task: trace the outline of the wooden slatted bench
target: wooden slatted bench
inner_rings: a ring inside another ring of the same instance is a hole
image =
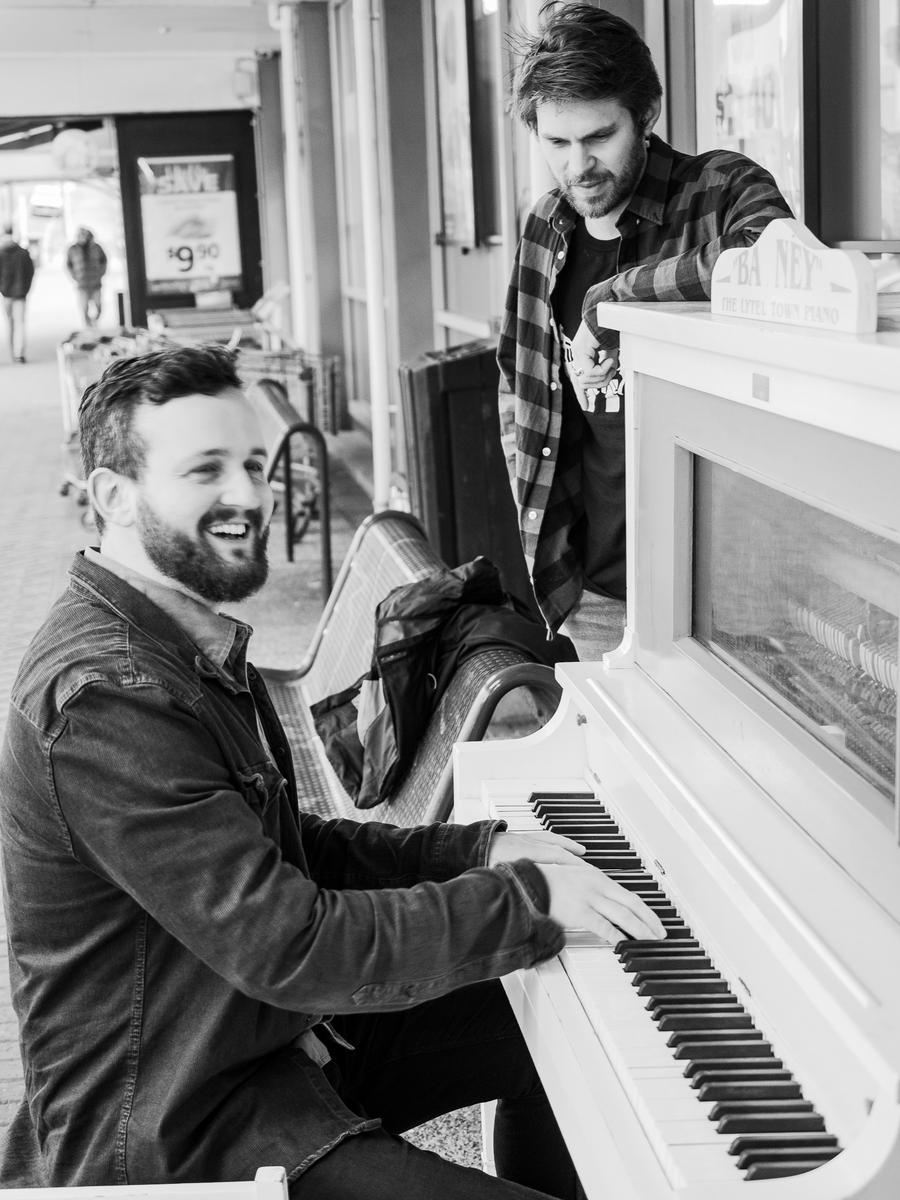
[[[371,665],[376,605],[395,587],[418,580],[443,567],[415,516],[387,509],[367,518],[356,532],[304,661],[295,670],[260,670],[292,746],[301,807],[325,817],[345,817],[407,825],[447,819],[452,808],[452,745],[459,740],[476,740],[485,736],[501,702],[515,694],[522,701],[519,732],[528,732],[545,722],[558,705],[560,690],[551,667],[533,662],[514,648],[490,647],[475,653],[459,667],[441,699],[410,768],[392,799],[367,811],[356,808],[327,759],[323,745],[315,731],[309,705],[353,685]]]

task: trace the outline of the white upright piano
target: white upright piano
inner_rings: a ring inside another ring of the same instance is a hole
[[[628,619],[624,643],[601,663],[559,666],[565,698],[551,723],[526,739],[457,745],[455,819],[505,816],[513,827],[540,823],[571,832],[582,822],[616,875],[653,898],[673,932],[661,959],[637,945],[570,944],[558,958],[503,981],[591,1200],[728,1200],[749,1195],[764,1200],[896,1200],[900,1195],[900,868],[896,705],[900,598],[900,323],[883,301],[877,333],[857,336],[711,315],[709,304],[601,304],[599,322],[619,330],[628,408]]]

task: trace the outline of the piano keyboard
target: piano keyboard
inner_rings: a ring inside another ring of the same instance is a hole
[[[573,936],[564,954],[566,970],[626,1090],[669,1177],[765,1180],[806,1173],[839,1154],[840,1146],[792,1074],[746,1010],[603,805],[590,793],[537,793],[525,804],[493,801],[492,816],[506,820],[510,830],[545,829],[573,838],[586,848],[585,859],[640,896],[668,928],[665,942],[624,940],[611,948]]]

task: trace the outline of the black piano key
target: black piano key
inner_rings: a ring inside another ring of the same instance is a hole
[[[743,1080],[707,1082],[698,1087],[698,1099],[702,1101],[735,1101],[760,1100],[778,1102],[782,1100],[803,1098],[799,1084],[794,1079],[773,1079],[771,1080]]]
[[[680,975],[670,978],[656,977],[641,979],[635,978],[631,981],[637,988],[639,995],[646,996],[651,995],[659,997],[689,993],[698,994],[724,994],[729,992],[728,983],[715,972],[710,972],[701,977],[687,977]]]
[[[749,1178],[772,1178],[805,1170],[825,1159],[810,1157],[812,1144],[802,1139],[827,1135],[822,1118],[802,1096],[802,1090],[734,995],[655,878],[647,870],[625,835],[599,802],[584,793],[570,796],[533,796],[533,806],[545,828],[571,836],[585,848],[585,861],[603,870],[652,909],[667,928],[668,940],[660,943],[624,938],[615,948],[616,955],[639,994],[649,998],[646,1007],[659,1028],[669,1034],[668,1043],[676,1059],[686,1060],[684,1072],[701,1101],[712,1101],[710,1115],[723,1135],[737,1134],[730,1151],[744,1138],[761,1155],[745,1167]],[[815,1143],[814,1153],[828,1156],[836,1151],[836,1138],[827,1144]],[[786,1134],[802,1142],[784,1142]]]
[[[768,1055],[756,1054],[761,1043],[750,1043],[745,1049],[744,1057],[720,1054],[719,1047],[702,1047],[708,1052],[706,1057],[695,1057],[684,1066],[683,1074],[688,1078],[694,1078],[698,1073],[706,1071],[713,1072],[728,1071],[732,1066],[735,1071],[755,1070],[778,1071],[784,1067],[782,1060],[771,1056],[771,1047]]]
[[[634,848],[624,836],[616,831],[588,830],[580,826],[565,827],[553,822],[545,826],[552,832],[563,835],[579,843],[589,850],[618,850],[621,854],[629,856],[629,866],[619,869],[635,873],[642,867]],[[652,886],[651,880],[648,886]]]
[[[594,821],[587,815],[566,816],[550,813],[539,814],[539,822],[543,828],[569,836],[572,831],[583,831],[590,829],[607,831],[616,834],[622,834],[617,824],[611,821]]]
[[[793,1074],[777,1060],[756,1060],[742,1063],[739,1059],[730,1062],[718,1064],[714,1066],[706,1065],[694,1070],[694,1064],[690,1064],[683,1073],[689,1078],[691,1088],[700,1089],[708,1084],[727,1083],[793,1082]]]
[[[743,1005],[738,1003],[738,997],[729,995],[725,992],[715,992],[708,996],[660,996],[658,1000],[650,1000],[645,1006],[655,1021],[662,1016],[676,1016],[680,1013],[744,1013]]]
[[[763,1040],[762,1031],[751,1027],[735,1030],[717,1028],[713,1030],[675,1030],[666,1040],[666,1045],[674,1046],[693,1045],[706,1049],[708,1055],[710,1046],[723,1046],[738,1042],[743,1045],[751,1042],[757,1045],[769,1045]]]
[[[656,990],[658,994],[663,994],[656,989],[667,983],[678,984],[680,988],[685,984],[698,987],[703,984],[721,984],[723,990],[727,990],[727,984],[722,978],[719,972],[711,968],[699,968],[693,971],[673,965],[667,966],[650,967],[633,974],[632,984],[639,990],[639,994],[648,994],[640,991],[644,984],[651,990]]]
[[[590,824],[578,823],[567,827],[556,821],[552,821],[553,833],[559,833],[561,829],[566,829],[566,838],[570,838],[574,841],[589,841],[610,842],[614,846],[625,846],[634,851],[631,843],[622,831],[614,826],[602,826],[602,824]]]
[[[689,1031],[702,1031],[749,1030],[752,1025],[752,1018],[746,1012],[733,1012],[715,1011],[701,1012],[691,1011],[684,1013],[663,1015],[657,1018],[658,1028],[662,1031],[682,1032]]]
[[[625,962],[642,957],[679,960],[686,958],[707,958],[706,954],[695,938],[671,943],[664,941],[646,939],[632,942],[623,941],[616,944],[613,949],[620,961]]]
[[[679,1059],[689,1059],[694,1063],[742,1058],[766,1059],[774,1057],[774,1052],[770,1044],[763,1040],[753,1040],[748,1038],[729,1041],[716,1041],[708,1042],[699,1040],[682,1042],[674,1050],[674,1058]]]
[[[596,854],[589,851],[583,857],[583,861],[604,871],[613,865],[622,865],[632,860],[629,858],[612,854]],[[675,915],[673,908],[670,915]]]
[[[715,1102],[709,1113],[709,1120],[716,1121],[727,1115],[781,1113],[811,1113],[815,1111],[812,1103],[802,1098],[772,1098],[760,1099],[733,1098]]]
[[[530,799],[531,806],[538,812],[546,810],[561,810],[565,812],[584,812],[587,816],[603,814],[607,811],[591,793],[586,792],[577,794],[554,793],[550,794],[534,793]]]
[[[800,1160],[787,1160],[781,1163],[762,1163],[752,1167],[747,1171],[744,1177],[745,1181],[758,1181],[789,1177],[804,1174],[821,1163],[807,1162]]]
[[[677,958],[685,956],[703,954],[696,939],[678,941],[670,945],[666,942],[651,941],[647,940],[630,942],[626,941],[619,942],[614,948],[614,952],[621,962],[629,961],[635,956]]]
[[[579,833],[621,837],[627,836],[616,823],[609,819],[595,818],[584,815],[565,816],[560,814],[548,814],[542,815],[539,819],[542,826],[556,832],[564,833],[568,836]]]
[[[841,1151],[836,1148],[812,1148],[806,1149],[795,1147],[760,1147],[742,1153],[738,1158],[737,1167],[744,1170],[759,1164],[794,1161],[808,1163],[807,1169],[811,1169],[837,1156]]]
[[[820,1132],[786,1132],[752,1133],[745,1133],[738,1136],[730,1143],[728,1150],[729,1155],[738,1156],[746,1151],[761,1147],[811,1149],[839,1149],[838,1139],[831,1134]]]
[[[671,993],[657,997],[651,997],[645,1005],[647,1009],[654,1012],[664,1008],[672,1012],[683,1009],[713,1007],[732,1008],[739,1006],[738,998],[729,992],[707,993],[696,993],[689,991],[678,993]]]
[[[667,943],[662,943],[652,940],[626,938],[619,941],[613,948],[615,954],[620,955],[635,950],[643,950],[649,952],[658,949],[662,950],[667,947]],[[679,947],[685,950],[690,949],[700,950],[700,945],[696,938],[684,938],[679,941]]]
[[[804,1132],[825,1133],[824,1118],[814,1110],[810,1112],[735,1114],[726,1116],[719,1120],[717,1126],[718,1131],[723,1134],[750,1134],[755,1133],[766,1134],[783,1132],[790,1133]]]
[[[689,972],[712,969],[711,960],[707,957],[681,953],[673,948],[672,953],[655,955],[636,955],[622,959],[622,969],[627,974],[639,973],[643,975],[651,975],[659,970]]]
[[[621,942],[612,948],[619,961],[625,963],[636,955],[676,962],[687,956],[695,956],[703,954],[702,948],[697,945],[696,939],[675,939],[670,941],[634,943],[630,945],[626,942]],[[627,949],[619,950],[624,945]]]
[[[540,822],[542,828],[575,839],[583,837],[592,837],[622,841],[626,841],[626,837],[616,825],[611,823],[588,823],[582,820],[569,821],[552,818],[542,818]]]
[[[572,838],[583,847],[584,852],[581,856],[584,861],[605,870],[615,864],[629,863],[635,861],[635,854],[632,848],[626,844],[622,845],[611,843],[593,842],[589,840],[580,838]]]
[[[533,811],[541,815],[546,814],[564,819],[573,819],[577,817],[589,822],[594,820],[611,821],[615,819],[610,812],[593,797],[587,797],[579,800],[572,800],[565,803],[558,803],[551,799],[540,798],[532,804]]]

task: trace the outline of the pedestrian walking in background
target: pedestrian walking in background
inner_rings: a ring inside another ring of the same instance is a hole
[[[107,268],[107,257],[102,247],[94,238],[93,232],[88,228],[82,227],[78,229],[74,243],[67,250],[66,267],[74,282],[78,293],[85,327],[93,326],[99,322],[102,306],[102,280]]]
[[[34,275],[34,264],[28,251],[14,239],[12,225],[6,225],[0,238],[0,292],[2,296],[8,331],[10,356],[13,361],[24,363],[26,346],[25,321],[26,300]]]

